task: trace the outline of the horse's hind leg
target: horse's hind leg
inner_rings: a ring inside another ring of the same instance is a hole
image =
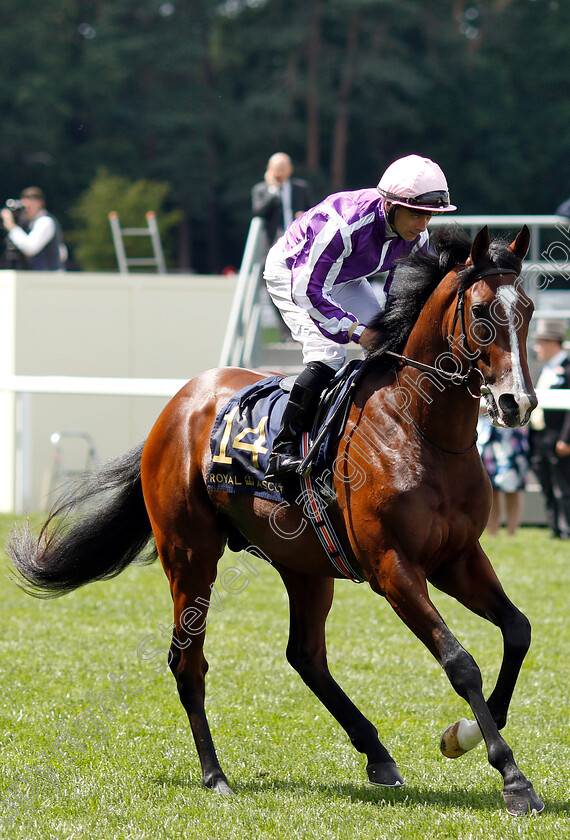
[[[174,625],[169,660],[169,664],[176,681],[181,702],[188,716],[202,769],[203,785],[222,794],[231,794],[231,789],[218,761],[204,707],[205,693],[205,678],[208,667],[203,651],[208,607],[211,595],[211,587],[215,579],[217,562],[223,551],[223,539],[210,538],[216,545],[203,543],[201,547],[186,551],[173,545],[155,528],[157,546],[166,574],[169,579],[174,605]]]
[[[289,595],[290,607],[290,631],[286,658],[307,685],[346,731],[355,748],[368,757],[367,772],[371,783],[388,786],[399,786],[403,784],[403,780],[394,761],[379,739],[375,726],[367,719],[347,696],[333,678],[328,668],[325,635],[325,623],[333,600],[334,582],[332,578],[309,577],[283,568],[278,568]]]

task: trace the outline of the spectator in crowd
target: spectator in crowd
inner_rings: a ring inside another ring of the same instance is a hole
[[[524,505],[524,491],[530,464],[530,449],[528,427],[510,429],[493,426],[486,412],[480,415],[478,426],[478,449],[491,482],[493,493],[492,507],[487,526],[488,533],[495,535],[500,531],[504,515],[507,533],[511,536],[515,534],[521,524]]]
[[[294,169],[291,159],[287,154],[279,152],[272,155],[269,159],[263,181],[255,185],[252,190],[252,211],[254,216],[259,216],[265,220],[268,239],[270,246],[281,236],[292,221],[312,206],[311,191],[307,181],[292,177]]]
[[[18,224],[12,210],[5,207],[1,211],[2,222],[12,243],[28,261],[28,267],[32,270],[54,271],[63,269],[67,258],[67,250],[64,244],[61,227],[56,218],[47,211],[44,193],[39,187],[27,187],[21,195],[27,230]]]
[[[306,210],[310,208],[312,203],[310,187],[306,181],[292,177],[294,169],[291,159],[287,154],[279,152],[272,155],[267,164],[264,181],[255,185],[252,190],[252,215],[261,217],[264,221],[269,246],[273,245],[289,225]],[[268,298],[269,305],[273,312],[282,341],[288,342],[292,341],[290,333],[273,302]]]
[[[570,540],[570,457],[570,411],[558,409],[541,409],[540,404],[532,413],[530,424],[531,466],[541,485],[545,502],[547,522],[555,537]],[[539,319],[534,339],[536,355],[543,365],[537,384],[537,390],[548,389],[570,389],[570,357],[563,345],[567,327],[563,321],[554,319]]]

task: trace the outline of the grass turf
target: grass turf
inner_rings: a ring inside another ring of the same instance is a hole
[[[446,725],[471,713],[451,689],[440,668],[384,602],[364,586],[339,582],[328,626],[329,657],[333,673],[350,696],[375,723],[407,782],[400,790],[371,787],[366,780],[364,757],[355,752],[341,729],[285,662],[288,612],[286,594],[276,573],[259,561],[244,592],[219,592],[218,610],[211,612],[206,648],[210,669],[207,682],[207,710],[219,756],[236,796],[228,800],[203,789],[191,734],[171,674],[162,668],[172,615],[167,584],[159,565],[129,569],[115,580],[90,586],[56,601],[35,601],[4,578],[0,586],[0,645],[2,762],[0,768],[0,837],[10,840],[128,840],[219,840],[323,838],[399,838],[569,838],[568,663],[570,648],[567,605],[569,546],[549,539],[545,530],[524,528],[512,540],[503,535],[483,540],[508,594],[533,622],[533,643],[519,680],[505,734],[519,764],[547,806],[541,816],[516,820],[505,814],[499,774],[488,765],[483,745],[457,761],[443,758],[437,744]],[[500,632],[445,596],[432,593],[447,623],[480,664],[487,693],[491,688],[501,660]],[[98,706],[102,694],[114,688],[123,704],[107,703],[107,715]],[[13,517],[0,517],[0,543],[3,547]],[[220,569],[236,564],[234,554],[222,559]],[[124,692],[115,689],[121,675]]]

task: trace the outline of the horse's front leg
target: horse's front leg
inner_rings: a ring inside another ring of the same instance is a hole
[[[503,796],[509,813],[519,816],[531,812],[540,812],[544,806],[531,784],[517,766],[512,751],[499,732],[496,723],[483,695],[481,673],[473,657],[464,649],[453,635],[430,600],[423,570],[396,551],[389,551],[384,555],[378,573],[378,587],[401,618],[439,661],[456,693],[468,702],[485,741],[489,762],[503,776]]]
[[[529,648],[531,635],[530,623],[520,610],[508,599],[488,558],[478,544],[471,553],[440,569],[430,581],[435,586],[453,597],[473,612],[489,620],[500,629],[504,644],[503,659],[495,687],[486,702],[499,730],[506,726],[508,710],[524,658]],[[443,734],[441,747],[444,754],[449,757],[458,757],[474,747],[483,739],[476,723],[463,720],[451,725]]]
[[[393,787],[403,785],[403,779],[393,759],[379,739],[376,727],[367,719],[347,696],[333,678],[328,668],[325,635],[325,623],[332,603],[334,592],[333,578],[311,577],[280,567],[279,571],[288,592],[290,604],[290,632],[287,650],[287,659],[306,684],[346,731],[355,748],[367,756],[367,772],[369,780],[374,784]]]

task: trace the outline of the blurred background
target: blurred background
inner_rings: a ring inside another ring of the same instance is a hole
[[[71,255],[69,266],[86,270],[117,270],[107,213],[119,209],[122,224],[156,209],[170,271],[216,274],[240,262],[251,214],[251,186],[262,179],[267,159],[276,150],[291,154],[297,176],[309,179],[315,202],[332,191],[375,185],[384,168],[395,158],[415,151],[441,163],[460,213],[551,213],[570,193],[570,3],[559,0],[165,0],[27,0],[3,0],[0,10],[1,127],[0,136],[0,202],[19,195],[22,188],[35,183],[45,190],[50,211],[61,220]]]

